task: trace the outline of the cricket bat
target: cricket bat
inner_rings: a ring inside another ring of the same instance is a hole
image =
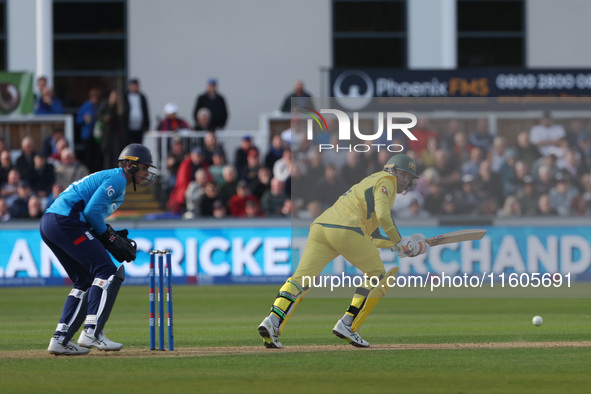
[[[443,234],[428,238],[426,241],[430,246],[434,246],[452,243],[458,242],[467,241],[479,240],[483,238],[487,231],[483,229],[467,229]]]

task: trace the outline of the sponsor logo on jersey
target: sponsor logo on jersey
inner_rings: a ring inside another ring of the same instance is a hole
[[[78,245],[85,241],[88,238],[84,235],[81,236],[73,241],[74,245]]]
[[[389,195],[388,192],[387,188],[384,186],[382,186],[382,192],[387,196]]]

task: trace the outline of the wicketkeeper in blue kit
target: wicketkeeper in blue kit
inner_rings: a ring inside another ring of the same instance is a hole
[[[136,245],[134,241],[127,238],[128,230],[116,231],[104,221],[124,202],[127,186],[133,183],[135,191],[137,183],[143,187],[153,182],[156,177],[150,149],[140,144],[131,144],[124,148],[118,159],[118,168],[99,171],[74,182],[65,189],[43,215],[40,224],[41,238],[53,252],[74,284],[64,304],[61,318],[48,347],[48,352],[57,355],[86,355],[92,347],[105,351],[119,351],[123,345],[109,340],[102,331],[113,307],[120,287],[125,277],[125,271],[123,265],[116,267],[107,251],[119,262],[132,261],[136,258]],[[71,340],[84,321],[85,324],[76,345]]]

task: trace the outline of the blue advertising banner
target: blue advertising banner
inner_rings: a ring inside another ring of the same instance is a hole
[[[138,245],[138,256],[135,262],[126,264],[127,284],[146,284],[148,275],[149,251],[167,249],[172,250],[172,272],[176,283],[219,284],[248,284],[281,283],[291,274],[292,262],[296,265],[306,242],[307,228],[274,227],[268,228],[247,227],[243,228],[187,228],[133,229],[133,235]],[[548,273],[571,274],[572,280],[591,279],[591,228],[587,226],[525,227],[489,227],[487,235],[479,241],[457,243],[432,247],[427,254],[411,258],[399,259],[391,250],[382,250],[381,255],[387,269],[396,265],[400,267],[400,276],[434,274],[459,275],[464,273],[475,274]],[[42,241],[37,228],[0,230],[0,286],[66,285],[69,280],[53,254]],[[340,257],[326,266],[322,274],[329,275],[344,273],[354,275],[360,272]],[[427,237],[464,229],[457,227],[405,227],[405,233],[423,233]]]

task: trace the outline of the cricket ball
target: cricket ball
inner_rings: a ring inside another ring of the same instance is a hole
[[[542,317],[540,316],[534,316],[532,320],[532,322],[534,326],[538,326],[542,325],[543,321]]]

